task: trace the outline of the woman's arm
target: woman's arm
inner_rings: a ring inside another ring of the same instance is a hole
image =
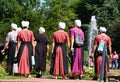
[[[36,41],[32,41],[33,51],[33,55],[35,55],[35,47],[37,43]]]
[[[47,43],[47,55],[48,57],[49,49],[49,45]]]
[[[94,44],[91,54],[92,58],[94,55],[95,51],[97,47],[97,44]]]
[[[52,52],[53,54],[55,43],[55,42],[52,42]]]
[[[1,53],[3,53],[6,49],[8,46],[9,42],[7,41],[6,40],[3,50],[1,50]]]
[[[70,38],[70,42],[71,46],[70,44],[71,50],[73,50],[74,40],[74,36],[71,36]]]
[[[17,52],[19,50],[21,43],[21,41],[17,41]]]

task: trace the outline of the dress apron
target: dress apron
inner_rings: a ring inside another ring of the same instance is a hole
[[[31,62],[31,57],[33,53],[32,51],[34,50],[32,49],[32,42],[25,42],[25,41],[24,42],[21,42],[21,45],[18,52],[18,56],[17,57],[18,58],[18,71],[20,67],[19,67],[20,65],[19,65],[22,58],[21,58],[23,55],[25,55],[24,53],[26,53],[26,51],[28,51],[27,53],[28,53],[28,56],[27,57],[28,57],[27,61],[21,63],[27,63],[28,66],[29,68],[28,70],[29,70],[30,73],[32,69],[32,62]],[[26,46],[27,47],[27,50],[24,50]],[[25,51],[25,52],[24,51]],[[19,72],[19,71],[18,72]]]
[[[64,43],[55,43],[55,46],[54,51],[52,55],[51,61],[50,74],[57,75],[63,75],[68,74],[68,62],[66,48],[66,44]],[[57,55],[57,53],[58,53],[58,54]]]

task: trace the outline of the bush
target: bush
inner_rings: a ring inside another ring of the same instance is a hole
[[[94,69],[93,68],[85,67],[84,66],[85,73],[83,74],[84,78],[93,78],[94,76]]]
[[[6,75],[7,75],[5,68],[6,67],[0,66],[0,77],[2,77]]]

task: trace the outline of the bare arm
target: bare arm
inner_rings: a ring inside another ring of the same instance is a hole
[[[112,56],[112,49],[111,45],[108,45],[109,55],[110,53],[110,59]]]
[[[3,53],[8,46],[9,42],[7,41],[6,40],[3,50],[1,50],[1,53]]]
[[[71,44],[71,48],[73,48],[74,40],[74,36],[71,36],[70,39]]]
[[[69,49],[70,49],[70,42],[68,40],[67,44]]]
[[[97,48],[97,44],[96,43],[93,47],[91,55],[93,58],[96,48]]]
[[[49,45],[47,45],[47,55],[48,57],[49,49]]]
[[[53,54],[55,44],[56,43],[52,42],[52,52]]]
[[[21,41],[18,41],[17,44],[17,52],[19,50],[21,43]]]
[[[37,42],[33,40],[32,42],[33,50],[33,55],[35,55],[35,47],[37,43]]]

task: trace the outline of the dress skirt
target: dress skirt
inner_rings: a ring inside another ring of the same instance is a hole
[[[97,65],[96,66],[97,70],[96,71],[97,75],[99,75],[101,70],[102,62],[102,55],[98,55],[96,62]],[[109,70],[109,67],[108,58],[106,55],[105,62],[105,72],[106,74]]]
[[[54,51],[52,55],[51,61],[50,74],[57,75],[63,75],[68,74],[68,62],[66,50],[66,46],[65,43],[55,43],[55,46]]]
[[[32,51],[33,50],[32,47],[32,43],[30,42],[21,42],[21,45],[19,49],[18,56],[18,73],[23,74],[30,74],[30,73],[32,69],[32,65],[31,61]]]
[[[46,54],[47,56],[46,52],[47,54],[47,49],[45,44],[39,43],[36,45],[35,52],[35,70],[37,71],[42,70],[40,71],[45,71],[46,69]]]
[[[7,70],[10,74],[11,73],[12,73],[13,66],[13,62],[15,54],[16,48],[16,43],[12,41],[9,42],[8,54],[7,65],[8,63],[7,67],[8,65]]]
[[[74,52],[75,51],[73,56],[72,57],[72,66],[71,64],[72,73],[83,73],[83,61],[82,48],[74,48]]]

